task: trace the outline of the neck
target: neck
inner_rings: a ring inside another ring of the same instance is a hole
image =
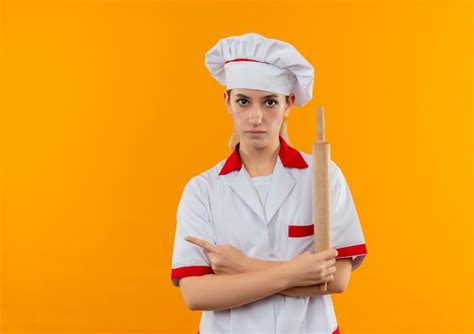
[[[268,175],[272,173],[277,159],[280,148],[279,138],[278,137],[268,145],[264,147],[260,148],[256,148],[252,147],[241,141],[239,147],[239,154],[243,164],[248,172],[250,176],[263,176]]]

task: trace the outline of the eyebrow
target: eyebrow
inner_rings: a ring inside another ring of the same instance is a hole
[[[272,94],[271,95],[267,95],[260,98],[262,99],[271,98],[277,98],[278,96],[279,95]],[[235,95],[235,97],[237,97],[251,99],[250,97],[243,94],[239,94],[241,93]]]

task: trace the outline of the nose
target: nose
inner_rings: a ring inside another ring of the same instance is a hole
[[[249,113],[249,121],[251,124],[258,125],[262,123],[263,114],[259,106],[252,108]]]

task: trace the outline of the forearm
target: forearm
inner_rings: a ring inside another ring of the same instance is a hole
[[[237,307],[245,304],[253,302],[275,294],[291,286],[290,278],[285,270],[278,267],[269,267],[256,271],[251,271],[242,273],[221,275],[210,274],[201,276],[193,276],[180,279],[180,285],[185,295],[186,302],[189,308],[193,310],[220,310]]]
[[[278,293],[289,296],[301,297],[322,295],[327,294],[337,293],[338,291],[335,287],[333,281],[328,283],[326,291],[321,291],[321,284],[306,286],[291,286],[281,291],[277,292]],[[288,262],[289,261],[282,261],[264,260],[248,257],[249,261],[246,266],[247,271],[257,271],[272,268],[278,267]]]
[[[278,293],[289,296],[302,297],[307,297],[307,296],[311,297],[328,294],[338,293],[338,290],[334,289],[334,284],[331,282],[327,283],[327,287],[326,291],[321,291],[321,284],[312,285],[308,286],[296,286],[285,289]]]

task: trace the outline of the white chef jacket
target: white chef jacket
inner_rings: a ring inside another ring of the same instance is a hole
[[[178,286],[181,277],[213,274],[211,263],[202,248],[183,239],[187,236],[194,236],[216,245],[229,244],[237,248],[248,256],[266,260],[288,261],[306,251],[314,253],[314,230],[312,209],[312,155],[293,148],[280,136],[280,147],[264,206],[260,201],[256,188],[239,156],[239,143],[228,158],[219,162],[208,170],[190,179],[185,186],[177,209],[177,221],[172,260],[171,278],[174,286]],[[307,297],[297,297],[276,294],[238,307],[215,311],[203,311],[198,333],[203,334],[228,333],[257,334],[269,333],[282,334],[310,333],[319,334],[337,334],[339,330],[330,294]],[[365,240],[349,187],[338,165],[331,159],[330,166],[331,200],[331,227],[332,247],[338,250],[338,258],[352,258],[352,271],[359,267],[367,255]]]
[[[261,176],[255,176],[251,177],[251,179],[255,186],[259,195],[261,201],[261,205],[265,206],[267,196],[268,194],[268,190],[271,180],[271,176],[273,175],[269,174],[271,175]]]

